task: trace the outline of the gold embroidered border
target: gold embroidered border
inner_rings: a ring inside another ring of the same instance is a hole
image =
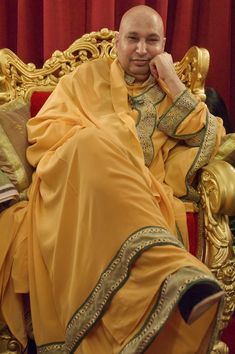
[[[157,336],[159,332],[164,325],[185,291],[193,285],[193,284],[207,281],[215,283],[220,286],[218,282],[212,277],[203,273],[198,269],[191,267],[185,267],[168,276],[163,284],[159,298],[142,328],[121,351],[119,354],[139,354],[143,353]],[[219,330],[218,324],[214,329],[209,349],[211,349]],[[223,304],[221,301],[219,312],[218,310],[218,317],[221,316]]]
[[[175,105],[166,112],[159,120],[157,126],[160,130],[173,137],[183,138],[187,138],[187,144],[191,146],[199,146],[199,150],[188,172],[185,180],[187,192],[181,199],[186,201],[189,200],[197,203],[200,198],[199,194],[196,190],[192,185],[193,179],[197,171],[209,161],[214,149],[216,140],[217,123],[215,118],[209,113],[208,113],[205,127],[201,131],[196,134],[192,134],[192,137],[189,139],[190,135],[184,136],[176,136],[175,133],[179,124],[187,117],[197,104],[189,90],[185,90],[177,100],[175,101]]]
[[[191,94],[189,90],[185,90],[177,99],[167,112],[162,115],[157,123],[157,128],[167,134],[167,135],[176,138],[175,133],[177,129],[177,128],[180,124],[191,112],[195,107],[197,103],[194,98]],[[177,138],[183,138],[183,136],[181,136]]]
[[[216,141],[217,126],[217,122],[215,117],[208,113],[207,120],[204,132],[204,139],[202,139],[202,143],[189,171],[188,172],[186,177],[186,181],[187,195],[182,198],[183,199],[191,200],[197,202],[198,202],[200,198],[199,193],[195,190],[191,184],[195,175],[197,171],[209,161],[212,154],[214,150]]]
[[[101,276],[95,288],[86,301],[74,315],[67,326],[66,337],[66,343],[51,343],[38,347],[38,353],[42,354],[45,353],[60,354],[73,352],[78,346],[83,338],[89,331],[100,317],[113,296],[114,296],[119,287],[123,285],[128,278],[131,265],[139,254],[150,247],[170,244],[180,248],[184,248],[182,243],[169,234],[167,230],[160,227],[145,227],[132,234],[124,243],[116,256]]]
[[[194,147],[198,147],[202,144],[201,143],[203,140],[205,133],[204,134],[204,129],[203,129],[199,132],[197,132],[197,134],[191,138],[188,139],[184,142],[189,146]]]
[[[137,132],[143,152],[146,166],[150,166],[153,159],[154,153],[154,147],[152,141],[152,137],[156,124],[156,105],[165,98],[165,93],[159,88],[161,87],[155,84],[146,91],[140,95],[136,96],[129,96],[129,101],[134,109],[139,113],[138,121],[136,127]]]
[[[63,354],[67,353],[64,349],[64,343],[53,343],[43,346],[41,346],[37,347],[37,353],[40,354],[44,353],[57,354]]]
[[[101,276],[96,286],[87,300],[75,314],[68,324],[66,334],[66,352],[73,352],[79,344],[85,335],[86,335],[103,313],[105,309],[118,289],[127,281],[132,263],[143,251],[151,247],[169,244],[182,248],[184,247],[180,242],[170,235],[168,231],[159,227],[147,227],[137,231],[128,238],[124,243],[116,256],[108,267]]]

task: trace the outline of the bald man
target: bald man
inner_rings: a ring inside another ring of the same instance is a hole
[[[133,7],[133,8],[126,12],[121,20],[119,32],[116,36],[116,44],[118,60],[126,73],[135,77],[137,81],[142,82],[146,81],[151,73],[156,79],[162,79],[167,85],[172,95],[175,96],[186,89],[185,85],[181,81],[175,71],[172,58],[169,54],[164,51],[166,39],[164,33],[163,21],[159,14],[151,8],[143,5]]]
[[[146,6],[137,6],[124,13],[116,39],[117,58],[113,61],[103,58],[82,64],[72,73],[62,78],[55,90],[37,116],[28,122],[29,147],[27,153],[28,160],[35,168],[35,175],[29,193],[29,201],[12,206],[0,217],[0,228],[7,231],[6,237],[8,241],[2,250],[1,287],[1,312],[10,329],[23,346],[27,344],[22,313],[21,294],[29,293],[34,335],[39,352],[93,354],[130,353],[186,354],[209,353],[218,332],[217,322],[223,291],[206,266],[188,252],[188,238],[186,222],[186,211],[191,210],[199,198],[193,187],[193,180],[198,168],[207,163],[216,150],[224,131],[221,121],[211,116],[204,103],[198,101],[178,78],[170,55],[164,51],[165,41],[162,19],[156,11]],[[5,225],[14,225],[11,229]]]

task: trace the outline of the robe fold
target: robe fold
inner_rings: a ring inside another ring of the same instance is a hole
[[[221,121],[210,115],[204,103],[200,102],[187,90],[174,99],[163,82],[155,82],[151,76],[144,84],[133,83],[123,72],[117,60],[98,59],[80,66],[72,73],[62,78],[56,88],[38,114],[28,122],[28,134],[30,145],[27,151],[27,159],[36,168],[28,194],[29,200],[15,205],[0,214],[1,236],[4,244],[0,252],[1,312],[12,333],[25,345],[27,340],[24,326],[22,294],[29,292],[33,329],[38,352],[96,354],[127,353],[131,354],[152,352],[161,354],[208,353],[218,332],[216,321],[220,314],[221,309],[217,304],[190,327],[185,323],[179,313],[177,305],[184,293],[195,283],[218,284],[206,266],[188,252],[188,239],[186,223],[186,210],[192,210],[198,198],[194,183],[196,173],[215,153],[224,132]],[[15,308],[14,316],[9,304]],[[165,342],[169,334],[171,341]]]

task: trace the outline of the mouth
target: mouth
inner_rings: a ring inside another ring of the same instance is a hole
[[[136,65],[139,66],[143,66],[150,63],[148,62],[151,60],[147,59],[140,59],[134,58],[130,60]]]

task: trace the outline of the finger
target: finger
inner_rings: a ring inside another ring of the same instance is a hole
[[[150,70],[151,74],[155,77],[156,77],[160,76],[158,75],[158,71],[156,65],[154,63],[150,63]]]

